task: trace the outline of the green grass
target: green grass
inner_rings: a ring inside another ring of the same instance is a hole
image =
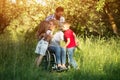
[[[120,80],[120,76],[119,78],[120,72],[120,40],[115,38],[111,38],[106,40],[103,38],[102,39],[98,38],[95,39],[91,38],[86,38],[86,41],[85,41],[81,38],[79,38],[80,42],[80,46],[81,50],[76,50],[75,54],[74,54],[78,64],[80,68],[80,70],[78,70],[70,69],[69,71],[65,72],[58,73],[56,72],[51,72],[43,70],[40,68],[36,68],[34,65],[35,56],[34,49],[35,51],[36,42],[34,39],[29,42],[20,41],[16,41],[12,40],[9,38],[5,38],[4,36],[0,36],[0,80]]]

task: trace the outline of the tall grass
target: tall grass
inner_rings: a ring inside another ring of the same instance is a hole
[[[106,39],[102,38],[86,38],[86,40],[79,38],[80,42],[80,46],[81,50],[75,50],[77,51],[73,54],[76,56],[74,56],[80,68],[79,70],[70,69],[69,71],[65,72],[58,73],[56,72],[51,72],[43,70],[40,68],[36,68],[34,65],[34,61],[35,57],[36,57],[34,52],[36,44],[36,41],[34,40],[30,40],[29,42],[19,41],[15,41],[9,38],[7,38],[3,35],[1,35],[0,38],[0,80],[120,80],[120,76],[119,78],[120,72],[120,40],[115,38]]]

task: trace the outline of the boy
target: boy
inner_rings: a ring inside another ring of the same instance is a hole
[[[66,43],[65,48],[67,48],[68,54],[69,61],[68,59],[69,64],[73,66],[74,69],[77,69],[77,64],[73,57],[73,56],[76,46],[78,46],[77,39],[75,34],[70,28],[70,24],[65,22],[66,23],[63,23],[64,39]]]

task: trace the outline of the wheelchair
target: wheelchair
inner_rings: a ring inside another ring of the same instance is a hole
[[[46,52],[46,54],[43,58],[42,62],[42,66],[45,70],[53,72],[52,71],[62,72],[62,70],[58,70],[58,66],[57,65],[55,52],[52,50],[51,50],[48,48]],[[67,62],[66,65],[67,69],[69,66],[69,64]],[[67,71],[67,70],[66,69],[66,71]]]
[[[46,52],[46,54],[43,58],[41,65],[43,69],[47,70],[52,71],[57,69],[57,65],[56,60],[55,52],[51,50],[48,48]]]

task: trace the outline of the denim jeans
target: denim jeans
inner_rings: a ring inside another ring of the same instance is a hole
[[[65,64],[66,62],[66,52],[65,48],[59,47],[61,46],[49,46],[49,49],[54,51],[55,52],[57,64]]]
[[[77,69],[75,68],[77,68],[77,64],[74,58],[73,59],[74,50],[75,52],[75,47],[71,47],[73,48],[67,48],[68,54],[68,63],[73,66],[73,68]]]

